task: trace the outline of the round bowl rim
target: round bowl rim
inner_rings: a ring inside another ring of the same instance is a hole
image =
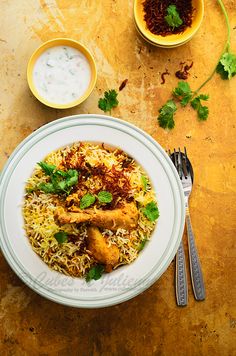
[[[204,15],[204,0],[198,0],[199,2],[200,8],[200,12],[199,21],[191,29],[188,36],[185,35],[185,31],[179,35],[180,38],[176,40],[171,40],[171,35],[165,37],[152,34],[148,29],[144,28],[143,27],[139,20],[139,16],[137,14],[137,3],[141,0],[134,0],[133,11],[134,16],[134,20],[138,29],[142,33],[146,40],[148,40],[153,43],[152,44],[157,46],[160,45],[160,46],[168,48],[170,45],[172,49],[173,48],[179,46],[188,42],[196,34],[200,27],[202,23]]]
[[[179,221],[175,227],[176,227],[172,241],[173,245],[165,259],[160,270],[153,269],[150,273],[150,277],[146,284],[141,284],[138,288],[134,288],[115,297],[112,297],[108,300],[103,300],[95,302],[70,299],[62,296],[58,297],[44,288],[34,285],[27,274],[21,272],[21,268],[16,260],[12,257],[4,238],[0,240],[0,246],[5,257],[9,264],[15,272],[28,286],[41,295],[58,303],[71,306],[85,308],[95,308],[109,306],[123,302],[136,296],[151,286],[165,271],[173,259],[182,237],[184,226],[185,217],[184,202],[184,196],[181,183],[179,179],[178,174],[167,154],[157,141],[148,134],[134,125],[122,120],[103,115],[91,114],[86,114],[82,115],[74,115],[62,118],[44,125],[30,135],[20,143],[11,155],[4,168],[0,177],[0,202],[2,205],[5,194],[6,181],[7,177],[18,163],[19,159],[19,155],[23,154],[26,149],[36,141],[47,135],[56,128],[60,130],[63,127],[69,124],[74,125],[76,119],[76,125],[81,125],[90,122],[99,122],[110,127],[122,127],[126,130],[130,130],[135,135],[142,135],[146,142],[153,147],[163,160],[165,168],[171,171],[173,185],[178,188],[175,192],[175,199],[177,199],[180,210]],[[0,225],[0,232],[3,232]]]
[[[95,86],[97,79],[97,70],[96,63],[93,56],[88,48],[80,42],[76,40],[69,38],[63,37],[59,37],[47,41],[42,43],[41,45],[36,48],[30,57],[27,67],[27,80],[29,87],[35,98],[45,105],[52,108],[59,109],[65,109],[72,108],[80,104],[87,99],[93,90]],[[88,60],[91,68],[91,80],[89,85],[86,91],[82,96],[75,100],[69,103],[65,104],[61,104],[53,103],[48,101],[38,94],[33,82],[33,78],[32,74],[35,62],[39,56],[43,51],[41,50],[48,48],[47,46],[52,47],[59,45],[59,42],[61,46],[61,42],[64,42],[64,44],[69,46],[73,43],[78,50],[82,49],[85,56]]]

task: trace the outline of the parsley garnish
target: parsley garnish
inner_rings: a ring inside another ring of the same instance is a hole
[[[158,117],[159,126],[163,128],[172,129],[175,125],[174,119],[173,118],[175,113],[177,109],[175,102],[172,100],[168,100],[166,104],[162,106],[158,113],[160,113]]]
[[[69,169],[68,171],[56,170],[56,166],[48,164],[44,162],[39,162],[38,164],[42,169],[46,175],[50,176],[50,182],[46,183],[41,183],[38,185],[38,189],[48,194],[48,193],[55,194],[62,194],[64,193],[69,194],[71,190],[71,187],[78,183],[78,171],[73,169]]]
[[[177,10],[176,5],[171,4],[171,5],[168,6],[167,11],[167,15],[165,16],[165,20],[169,26],[173,28],[173,29],[178,27],[182,25],[183,23],[182,19],[180,18],[179,13]]]
[[[55,239],[59,242],[58,243],[62,244],[60,243],[64,243],[68,241],[68,237],[67,233],[63,231],[60,231],[54,234]]]
[[[142,209],[143,214],[151,221],[153,222],[154,221],[159,217],[159,211],[157,205],[154,201],[153,201],[149,203],[145,206],[146,207]]]
[[[97,194],[99,195],[97,196],[100,203],[110,203],[113,199],[112,194],[109,192],[105,191],[101,191]]]
[[[207,106],[203,106],[201,103],[201,100],[205,101],[208,100],[209,96],[207,95],[201,94],[191,101],[191,106],[197,111],[199,120],[203,121],[207,119],[209,112],[209,110]]]
[[[102,265],[95,265],[97,266],[93,266],[89,271],[86,276],[86,282],[88,282],[92,280],[96,280],[100,279],[104,271],[104,266]]]
[[[98,107],[105,112],[111,111],[111,109],[117,106],[119,102],[118,103],[117,97],[118,93],[113,89],[112,90],[106,91],[105,90],[104,97],[105,98],[100,98],[98,102]]]
[[[89,193],[86,194],[81,198],[80,203],[80,209],[84,209],[90,206],[94,203],[96,199],[95,196]]]

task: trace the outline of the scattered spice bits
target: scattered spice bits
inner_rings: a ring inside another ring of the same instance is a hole
[[[185,62],[180,62],[181,68],[181,69],[176,72],[175,75],[178,79],[185,80],[187,79],[189,75],[189,71],[192,67],[193,66],[193,62],[192,61],[190,65],[185,64]]]
[[[170,72],[169,74],[168,69],[166,69],[165,72],[164,71],[161,75],[162,82],[160,83],[163,84],[165,83],[165,77],[166,75],[170,75]]]
[[[146,0],[143,2],[144,14],[145,12],[144,18],[148,29],[154,34],[164,36],[180,33],[184,31],[187,27],[191,27],[192,23],[193,9],[192,4],[192,0]],[[168,14],[166,9],[171,5],[175,5],[176,9],[179,14],[182,21],[182,24],[177,27],[170,26],[167,22],[165,18]]]
[[[125,87],[128,81],[128,79],[125,79],[121,84],[119,88],[119,91],[122,91]]]

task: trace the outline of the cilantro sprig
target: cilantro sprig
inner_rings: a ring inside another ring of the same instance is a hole
[[[194,95],[195,93],[192,91],[188,83],[183,81],[180,81],[177,86],[172,93],[174,98],[178,100],[183,107],[190,103],[193,109],[197,111],[198,118],[201,122],[208,118],[209,110],[207,106],[203,106],[201,101],[207,101],[210,95],[201,94],[195,98]],[[171,129],[175,126],[174,115],[177,110],[177,107],[173,99],[168,100],[166,104],[162,106],[162,107],[159,111],[158,122],[161,127],[167,129]],[[173,111],[169,110],[171,105],[172,110]]]
[[[225,18],[227,29],[227,40],[225,44],[224,48],[216,65],[214,69],[207,79],[201,84],[197,90],[193,91],[190,87],[188,83],[180,81],[177,86],[172,93],[174,98],[178,100],[183,107],[190,103],[191,107],[196,110],[198,117],[199,121],[204,121],[208,118],[209,110],[207,106],[202,104],[202,101],[207,101],[209,98],[209,96],[205,94],[199,94],[200,90],[211,80],[216,72],[220,75],[222,79],[227,80],[233,78],[236,74],[236,55],[231,52],[230,47],[231,31],[230,27],[229,18],[223,2],[222,0],[216,0],[220,6]],[[167,129],[172,129],[175,125],[174,119],[174,115],[177,109],[174,110],[175,104],[173,99],[169,99],[161,108],[159,111],[158,122],[161,127]],[[169,108],[171,102],[172,112],[171,114]]]
[[[40,190],[47,194],[51,193],[52,194],[69,194],[73,186],[77,184],[78,182],[78,175],[79,175],[78,171],[73,169],[69,169],[68,171],[57,170],[56,166],[47,163],[42,161],[37,164],[42,168],[42,169],[46,175],[50,177],[50,181],[46,183],[41,183],[36,187]]]
[[[111,89],[113,90],[105,91],[104,96],[104,97],[99,99],[98,103],[98,107],[105,112],[111,112],[111,109],[118,106],[119,102],[117,98],[118,94],[116,91],[117,90]]]
[[[100,279],[104,271],[104,266],[102,265],[96,265],[92,267],[87,274],[85,278],[86,280],[86,282],[90,282],[92,280],[96,280]]]
[[[167,7],[167,15],[165,16],[165,20],[169,26],[173,28],[173,29],[178,27],[182,25],[183,23],[182,19],[181,19],[178,11],[177,10],[176,5],[175,5],[172,4]]]

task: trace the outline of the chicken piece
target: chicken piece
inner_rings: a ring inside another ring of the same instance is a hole
[[[55,218],[62,224],[71,223],[80,223],[89,222],[96,226],[107,229],[112,230],[116,230],[122,228],[126,230],[130,230],[134,229],[137,225],[138,219],[138,210],[135,203],[128,203],[123,207],[112,210],[84,209],[85,210],[78,209],[78,212],[70,212],[66,211],[63,207],[58,207],[54,214]]]
[[[106,272],[111,272],[112,268],[118,263],[119,259],[119,251],[118,247],[114,245],[108,246],[106,239],[101,233],[97,227],[91,226],[87,229],[88,235],[88,249],[97,262],[98,262],[105,265],[105,268]]]

